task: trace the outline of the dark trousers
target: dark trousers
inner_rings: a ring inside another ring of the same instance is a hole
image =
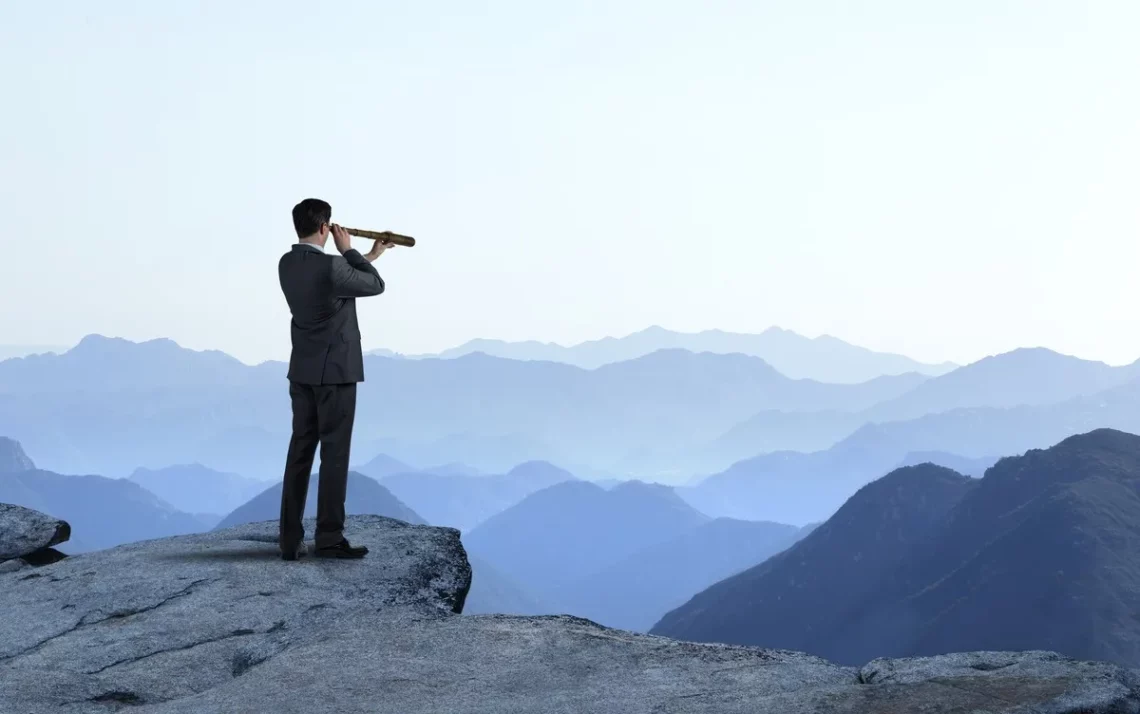
[[[351,436],[355,414],[357,383],[318,385],[308,385],[290,381],[289,391],[292,403],[292,432],[284,474],[280,523],[279,545],[284,550],[295,549],[304,538],[303,517],[315,453],[318,441],[322,450],[317,495],[317,515],[314,541],[317,548],[334,545],[342,539],[345,516],[345,504]]]

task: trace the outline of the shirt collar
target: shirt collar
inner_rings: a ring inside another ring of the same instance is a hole
[[[314,250],[318,252],[324,253],[324,250],[320,247],[316,245],[309,243],[303,243],[299,242],[294,245],[302,248],[306,248]]]

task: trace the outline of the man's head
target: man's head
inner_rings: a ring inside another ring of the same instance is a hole
[[[308,198],[297,204],[292,210],[293,223],[299,239],[323,247],[327,240],[330,231],[331,205],[321,199]]]

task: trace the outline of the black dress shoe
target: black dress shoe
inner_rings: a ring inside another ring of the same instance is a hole
[[[317,548],[314,553],[319,557],[334,558],[362,558],[369,552],[367,547],[361,546],[352,546],[346,539],[342,539],[340,542],[332,546]]]
[[[307,547],[303,541],[295,547],[296,548],[283,550],[281,556],[283,560],[290,561],[298,560],[298,558],[307,554]]]

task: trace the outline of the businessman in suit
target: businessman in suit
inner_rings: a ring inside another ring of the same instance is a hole
[[[358,383],[364,380],[361,339],[354,298],[380,295],[386,286],[372,263],[391,245],[378,240],[366,255],[350,247],[350,236],[339,226],[331,224],[331,205],[319,199],[305,199],[294,207],[292,217],[299,241],[279,260],[279,282],[291,312],[291,355],[287,374],[292,405],[292,432],[284,473],[280,521],[279,546],[284,560],[293,560],[306,553],[302,520],[317,443],[321,447],[314,551],[319,557],[360,558],[368,553],[367,547],[351,545],[343,536],[348,465]],[[340,257],[323,252],[330,231]]]

